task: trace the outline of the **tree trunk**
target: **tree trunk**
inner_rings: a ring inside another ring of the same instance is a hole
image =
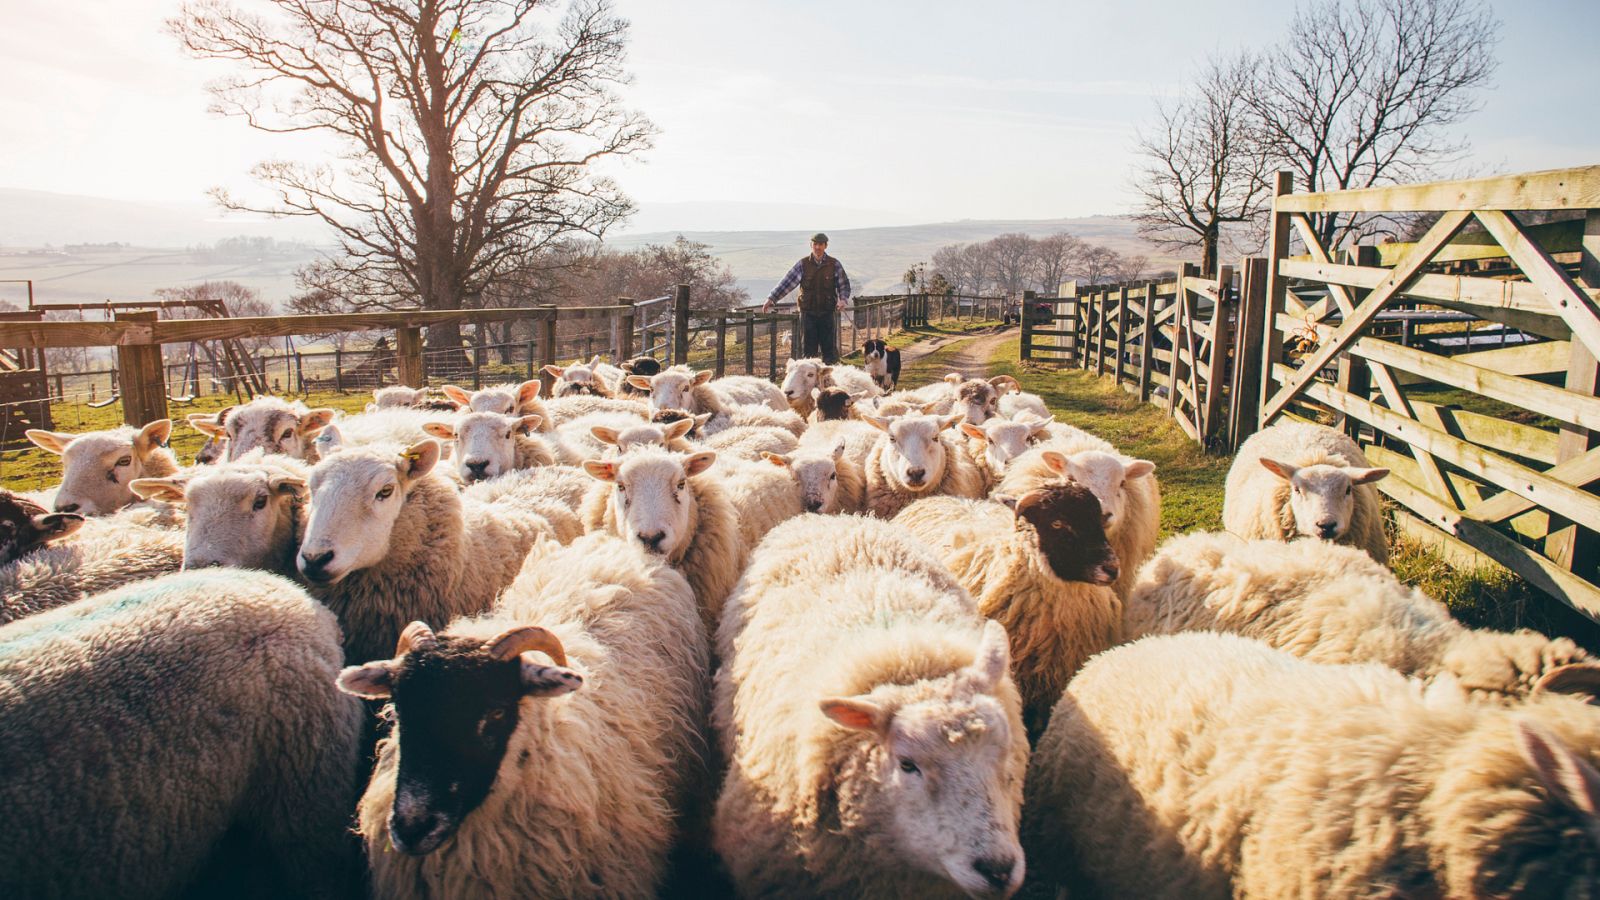
[[[1211,277],[1215,275],[1217,271],[1218,258],[1219,226],[1213,223],[1207,227],[1202,236],[1202,249],[1201,272],[1202,276]]]

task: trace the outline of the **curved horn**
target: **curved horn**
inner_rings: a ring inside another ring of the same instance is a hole
[[[437,639],[433,631],[425,622],[418,620],[410,623],[402,632],[398,641],[395,656],[401,656],[414,649],[423,649],[431,647],[437,643]]]
[[[989,378],[989,384],[997,389],[1009,386],[1013,390],[1021,393],[1022,387],[1016,378],[1010,375],[1000,375]]]
[[[1560,666],[1547,672],[1538,679],[1533,688],[1532,693],[1537,695],[1556,693],[1586,695],[1594,702],[1600,699],[1600,666],[1593,663],[1580,663]]]
[[[567,661],[563,646],[555,634],[547,629],[539,626],[522,626],[507,631],[487,643],[485,648],[491,657],[500,661],[506,661],[514,658],[524,652],[535,650],[545,652],[558,666],[567,666]]]

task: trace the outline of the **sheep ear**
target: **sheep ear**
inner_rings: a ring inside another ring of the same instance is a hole
[[[144,426],[134,440],[134,448],[141,457],[146,455],[156,448],[167,444],[173,424],[170,419],[158,419]]]
[[[441,389],[444,395],[449,399],[463,406],[470,406],[471,397],[469,393],[461,387],[453,385],[445,385]]]
[[[304,479],[290,474],[277,474],[269,477],[268,482],[269,488],[276,493],[287,494],[301,500],[306,499],[309,495],[308,482]]]
[[[516,430],[523,434],[528,434],[536,430],[543,421],[543,416],[536,414],[530,414],[521,417],[518,421],[516,426]]]
[[[1047,430],[1053,419],[1038,419],[1036,416],[1034,420],[1030,425],[1031,428],[1030,437],[1033,437]]]
[[[191,414],[186,418],[186,422],[197,431],[210,437],[224,437],[226,433],[225,426],[221,424],[210,414]]]
[[[1554,801],[1590,819],[1600,818],[1600,772],[1590,763],[1547,734],[1544,729],[1527,721],[1517,721],[1519,749],[1524,759],[1532,766],[1535,775]]]
[[[665,438],[669,441],[682,438],[686,435],[696,426],[697,422],[693,418],[679,420],[670,424],[665,430]]]
[[[564,377],[565,371],[563,367],[557,366],[552,364],[543,366],[541,371],[557,379]]]
[[[418,479],[428,474],[439,461],[442,450],[441,445],[436,440],[426,439],[413,445],[403,452],[400,459],[400,470],[403,477],[409,481]]]
[[[1370,484],[1381,480],[1390,474],[1390,470],[1386,468],[1362,468],[1348,467],[1344,470],[1350,477],[1353,484]]]
[[[966,416],[963,414],[955,414],[939,418],[939,431],[943,431],[963,421]]]
[[[893,715],[880,705],[867,700],[853,697],[844,698],[827,698],[820,701],[819,706],[822,713],[836,724],[847,729],[871,733],[881,736],[886,735]]]
[[[846,442],[841,439],[835,445],[831,454],[833,458],[836,462],[843,458],[846,450]]]
[[[694,422],[694,428],[696,429],[703,428],[710,420],[713,414],[709,413],[703,413],[692,417]]]
[[[918,408],[922,414],[936,414],[944,402],[940,401],[932,401],[930,402],[921,404]]]
[[[1060,475],[1068,475],[1069,462],[1063,453],[1053,450],[1046,450],[1041,455],[1041,459],[1048,468]]]
[[[687,474],[693,476],[700,474],[710,468],[717,458],[715,451],[703,451],[691,455],[684,460],[684,467]]]
[[[1125,464],[1124,469],[1124,478],[1138,478],[1147,476],[1154,472],[1155,468],[1155,463],[1145,460],[1134,460]]]
[[[1298,467],[1285,463],[1265,458],[1261,458],[1259,461],[1262,466],[1285,480],[1293,480],[1294,474],[1298,471]]]
[[[693,379],[693,384],[697,385],[701,385],[705,384],[711,380],[713,373],[709,369],[696,373]]]
[[[963,382],[964,378],[960,373],[950,372],[945,375],[942,380],[947,383],[953,385],[959,385]]]
[[[539,397],[543,385],[541,380],[533,379],[520,384],[516,393],[516,403],[520,406]]]
[[[588,460],[583,463],[584,470],[593,478],[602,482],[613,483],[617,480],[617,465],[614,461]]]
[[[786,468],[790,466],[791,459],[787,456],[768,451],[761,451],[761,458],[775,466],[782,468]]]
[[[785,372],[793,371],[796,366],[797,361],[793,359],[788,359],[785,364]]]
[[[603,361],[601,354],[594,354],[588,364],[589,368],[593,368],[599,366]]]
[[[373,661],[361,666],[350,666],[343,669],[338,676],[336,683],[340,691],[365,699],[374,700],[386,699],[390,697],[394,680],[398,667],[394,660]]]
[[[1576,663],[1557,667],[1547,672],[1538,679],[1531,692],[1535,695],[1554,693],[1570,694],[1582,696],[1592,703],[1600,701],[1600,663]]]
[[[648,391],[651,390],[651,376],[639,375],[629,375],[625,380],[628,385],[640,390]]]
[[[972,663],[968,671],[981,691],[991,692],[1009,671],[1010,659],[1009,639],[1003,626],[992,620],[987,620]]]
[[[330,408],[318,408],[310,411],[300,417],[298,429],[301,434],[307,436],[313,436],[332,422],[336,411]]]
[[[62,454],[67,445],[77,436],[65,433],[53,432],[40,429],[29,429],[25,431],[25,436],[36,445],[52,453]]]
[[[315,441],[315,447],[320,455],[326,456],[337,452],[344,447],[344,441],[341,430],[335,425],[330,425],[321,430]]]
[[[1006,494],[1001,494],[997,493],[991,495],[990,499],[1003,505],[1015,513],[1019,502],[1019,498]]]
[[[129,489],[141,498],[181,504],[184,499],[184,482],[175,478],[139,478],[129,482]]]
[[[605,426],[593,426],[591,429],[591,434],[602,443],[610,445],[618,445],[618,433],[617,429]]]
[[[71,513],[50,513],[33,517],[30,521],[40,543],[56,540],[68,536],[81,528],[86,520],[83,515]]]
[[[869,416],[862,416],[862,420],[879,430],[888,433],[890,424],[892,420],[888,418],[867,415]]]
[[[833,366],[829,365],[825,365],[819,370],[818,377],[819,382],[829,378],[833,371]]]
[[[542,662],[531,652],[520,655],[522,696],[537,697],[554,697],[573,692],[583,685],[583,677],[571,669]]]
[[[987,442],[987,433],[981,428],[964,422],[960,424],[960,431],[971,439]]]
[[[441,440],[453,440],[457,437],[455,429],[451,424],[440,422],[427,422],[422,425],[422,429],[424,433]]]

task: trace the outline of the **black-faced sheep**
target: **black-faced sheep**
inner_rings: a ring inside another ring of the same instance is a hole
[[[807,418],[807,423],[853,419],[855,398],[842,388],[828,387],[813,391],[813,402],[814,408]]]
[[[1024,835],[1033,881],[1080,895],[1120,897],[1588,897],[1600,882],[1600,717],[1578,700],[1556,696],[1513,707],[1476,703],[1447,682],[1425,687],[1381,665],[1318,665],[1234,634],[1189,634],[1146,638],[1092,659],[1069,684],[1031,760]]]
[[[832,387],[841,389],[857,399],[873,398],[881,395],[882,391],[870,374],[858,367],[836,364],[828,365],[818,358],[788,359],[781,390],[790,407],[798,414],[804,417],[809,416],[815,408],[813,391]]]
[[[770,532],[727,605],[717,639],[722,663],[716,675],[713,719],[728,768],[713,824],[714,843],[742,896],[773,897],[1007,897],[1023,880],[1024,864],[1016,834],[1027,750],[1003,627],[983,621],[963,589],[903,528],[877,520],[806,515]]]
[[[37,550],[48,543],[72,535],[84,525],[85,517],[74,513],[49,513],[38,504],[7,491],[0,490],[0,564],[10,563]]]

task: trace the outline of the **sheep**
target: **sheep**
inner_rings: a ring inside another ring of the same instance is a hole
[[[800,416],[808,416],[814,409],[812,390],[830,387],[840,387],[857,399],[881,396],[882,392],[870,374],[858,367],[836,364],[830,365],[817,358],[787,360],[781,391],[790,406]]]
[[[226,461],[236,460],[255,449],[314,462],[317,457],[313,439],[334,419],[335,410],[328,408],[310,409],[303,403],[263,394],[242,405],[223,408],[210,419],[191,415],[187,421],[200,432],[227,441]],[[147,477],[162,477],[170,473],[151,473]]]
[[[0,801],[6,812],[0,831],[0,896],[166,897],[183,895],[226,833],[244,836],[263,865],[288,883],[259,887],[271,895],[344,897],[359,889],[357,861],[346,831],[362,750],[360,705],[334,688],[340,665],[339,630],[333,615],[285,579],[259,572],[211,570],[179,573],[130,585],[0,629]]]
[[[525,570],[489,615],[456,621],[438,635],[420,621],[404,631],[394,657],[347,669],[339,677],[340,688],[365,698],[391,700],[395,729],[379,746],[377,766],[359,806],[359,829],[366,844],[377,895],[387,897],[655,897],[667,863],[677,811],[700,780],[704,746],[701,717],[709,679],[707,641],[692,590],[680,574],[636,544],[597,533]]]
[[[1010,419],[1017,419],[1025,414],[1030,414],[1040,419],[1049,420],[1054,416],[1041,397],[1036,394],[1024,392],[1018,387],[1001,394],[998,400],[998,415]]]
[[[551,365],[544,366],[542,371],[555,379],[551,392],[551,398],[583,395],[609,397],[614,395],[612,384],[621,373],[620,369],[604,365],[597,354],[587,365],[578,360],[566,367]],[[602,367],[612,370],[616,375],[609,379],[601,374]]]
[[[1104,533],[1098,501],[1085,486],[1069,483],[1039,488],[1023,496],[978,500],[940,497],[918,500],[896,516],[896,521],[926,545],[976,600],[979,612],[1004,626],[1011,640],[1014,678],[1023,701],[1023,712],[1031,737],[1039,735],[1064,685],[1089,657],[1120,642],[1122,603],[1110,586],[1119,576],[1119,559]]]
[[[845,445],[844,456],[864,471],[868,458],[882,435],[879,430],[864,420],[836,421],[813,424],[801,438],[800,449],[820,450],[829,452],[842,441]]]
[[[427,399],[427,388],[413,388],[401,385],[393,385],[374,389],[374,401],[367,404],[365,408],[368,412],[389,408],[410,408]]]
[[[1016,833],[1028,750],[1003,627],[979,617],[969,595],[901,526],[865,518],[803,516],[779,526],[761,543],[724,612],[716,646],[722,660],[715,679],[713,721],[728,768],[713,822],[713,841],[742,897],[1007,897],[1023,880],[1024,864]]]
[[[493,478],[510,471],[553,465],[556,461],[548,444],[533,434],[543,420],[537,415],[513,417],[491,412],[477,412],[464,415],[454,423],[431,422],[424,425],[421,431],[430,436],[457,444],[455,456],[456,472],[461,481],[468,484]]]
[[[648,419],[652,411],[645,400],[622,397],[610,398],[582,394],[554,398],[544,405],[556,429],[582,417],[600,413],[625,414],[641,419]]]
[[[797,449],[799,442],[795,435],[783,428],[764,426],[740,426],[717,432],[705,438],[702,443],[705,449],[714,450],[724,457],[751,460],[759,459],[762,453],[788,453]]]
[[[865,506],[865,477],[863,471],[845,453],[846,443],[841,439],[830,452],[812,448],[802,448],[790,454],[763,453],[761,457],[771,464],[786,467],[800,489],[801,502],[806,512],[829,514],[840,513],[849,514],[861,512]]]
[[[472,484],[461,491],[465,504],[511,503],[514,508],[536,512],[547,520],[558,543],[566,545],[585,531],[578,514],[593,481],[580,467],[557,465],[512,472],[497,478]]]
[[[624,454],[637,447],[655,445],[675,452],[690,453],[695,449],[686,436],[695,424],[693,419],[681,419],[666,425],[638,422],[618,428],[607,425],[595,425],[590,430],[593,439],[603,450],[590,455],[594,457],[606,456],[614,449],[616,455]]]
[[[322,461],[309,473],[310,511],[296,564],[297,572],[311,584],[312,593],[338,615],[345,631],[347,658],[367,661],[392,648],[405,624],[417,618],[450,621],[454,616],[482,612],[513,579],[537,536],[553,536],[551,522],[514,502],[466,505],[450,482],[434,471],[441,453],[439,443],[428,438],[408,448],[375,446],[342,450]]]
[[[723,485],[729,503],[736,512],[738,525],[746,547],[753,548],[773,528],[805,511],[802,489],[787,467],[773,464],[765,459],[755,461],[731,459],[719,454],[717,467],[710,473]]]
[[[864,369],[884,394],[895,390],[900,376],[901,360],[899,349],[889,347],[886,342],[880,339],[871,339],[863,344]]]
[[[85,516],[73,513],[47,513],[43,506],[7,491],[0,490],[0,565],[14,561],[35,551],[52,541],[59,540],[75,533],[84,525]]]
[[[967,379],[957,373],[948,373],[944,379],[918,389],[911,394],[925,405],[924,411],[941,415],[963,414],[969,424],[980,425],[997,414],[1000,391],[1008,388],[1020,391],[1020,386],[1014,377],[1008,375],[994,376],[986,381],[981,379]]]
[[[961,419],[959,415],[945,417],[910,415],[891,420],[869,416],[864,420],[883,433],[869,455],[865,467],[867,512],[882,518],[892,518],[909,503],[922,497],[942,495],[977,498],[985,495],[982,475],[969,456],[944,434],[947,429]]]
[[[1448,682],[1428,688],[1380,665],[1318,665],[1237,635],[1189,634],[1153,637],[1111,650],[1090,661],[1069,684],[1034,755],[1028,779],[1024,840],[1037,882],[1101,897],[1592,897],[1600,876],[1600,719],[1571,697],[1549,697],[1516,709],[1473,702]]]
[[[716,453],[706,451],[684,455],[645,446],[615,460],[591,460],[582,466],[599,484],[586,496],[581,517],[588,532],[604,531],[629,541],[636,541],[683,572],[696,594],[708,632],[715,627],[724,601],[744,567],[747,550],[740,528],[739,516],[720,481],[706,472],[716,460]]]
[[[184,535],[180,530],[139,526],[117,516],[105,527],[95,527],[86,522],[72,539],[43,547],[0,567],[0,625],[73,603],[126,584],[177,571],[182,564]]]
[[[1159,530],[1161,504],[1159,484],[1154,474],[1154,463],[1095,448],[1106,444],[1096,437],[1081,444],[1048,443],[1012,460],[995,491],[1016,497],[1035,488],[1064,480],[1079,482],[1094,492],[1101,505],[1107,534],[1118,555],[1122,573],[1112,587],[1125,601],[1139,566],[1153,554]]]
[[[954,400],[947,401],[943,400],[925,401],[907,391],[900,391],[893,394],[867,401],[867,408],[871,413],[881,417],[892,418],[914,413],[931,414],[947,414]],[[858,409],[857,419],[863,414]]]
[[[185,506],[187,513],[182,565],[186,570],[218,566],[264,570],[292,577],[305,519],[309,470],[303,461],[280,455],[264,455],[258,450],[235,462],[186,477],[140,480],[131,485],[140,496]]]
[[[733,406],[765,406],[776,412],[790,412],[787,399],[779,388],[765,380],[751,376],[727,376],[712,383],[710,371],[695,372],[686,366],[676,365],[654,376],[629,375],[626,381],[634,387],[649,390],[651,411],[668,408],[683,409],[693,414],[712,412],[714,416],[727,414]]]
[[[1254,638],[1317,663],[1377,662],[1413,677],[1430,679],[1446,673],[1476,696],[1498,700],[1521,699],[1544,688],[1574,689],[1581,669],[1587,669],[1588,691],[1600,696],[1600,664],[1568,638],[1552,638],[1527,630],[1511,633],[1468,629],[1455,620],[1443,604],[1401,583],[1391,571],[1361,550],[1320,541],[1246,541],[1225,533],[1193,533],[1168,539],[1137,575],[1124,608],[1126,638],[1200,630],[1231,632]]]
[[[576,465],[587,459],[598,457],[609,451],[610,447],[596,435],[595,429],[601,428],[620,433],[632,427],[646,424],[646,419],[629,413],[607,412],[596,412],[566,421],[558,427],[553,437],[564,453],[580,457]]]
[[[628,376],[635,375],[649,377],[660,373],[663,368],[660,361],[648,356],[638,356],[621,363],[619,376],[612,390],[617,397],[648,399],[650,392],[648,387],[640,387],[630,382]]]
[[[855,418],[855,399],[844,389],[835,386],[812,390],[812,411],[805,417],[808,424],[825,421],[845,420]]]
[[[176,458],[167,446],[172,424],[170,419],[159,419],[137,429],[127,426],[76,435],[35,429],[24,431],[28,440],[43,449],[62,456],[63,478],[53,497],[53,511],[60,513],[78,513],[85,516],[107,515],[136,501],[137,497],[128,486],[132,480],[143,477],[166,477],[178,471]]]
[[[654,424],[665,425],[686,420],[693,422],[685,437],[693,440],[701,440],[705,435],[705,427],[713,416],[709,413],[695,415],[681,409],[668,408],[656,411],[649,416],[649,421]]]
[[[196,453],[194,462],[196,466],[216,464],[225,461],[228,447],[225,430],[219,428],[216,433],[207,433],[205,442]],[[212,422],[219,426],[224,425],[228,408],[216,414],[191,414],[185,419],[193,428],[196,420]]]
[[[986,493],[998,484],[1011,460],[1027,452],[1033,439],[1044,433],[1050,421],[1027,416],[1018,422],[999,417],[991,418],[980,427],[964,422],[958,427],[969,439],[965,447],[984,477]]]
[[[1316,424],[1284,421],[1255,433],[1241,445],[1226,478],[1223,513],[1224,528],[1245,539],[1265,538],[1286,541],[1301,535],[1361,548],[1382,564],[1389,560],[1379,495],[1375,483],[1389,474],[1388,468],[1372,468],[1356,443],[1342,432]]]

